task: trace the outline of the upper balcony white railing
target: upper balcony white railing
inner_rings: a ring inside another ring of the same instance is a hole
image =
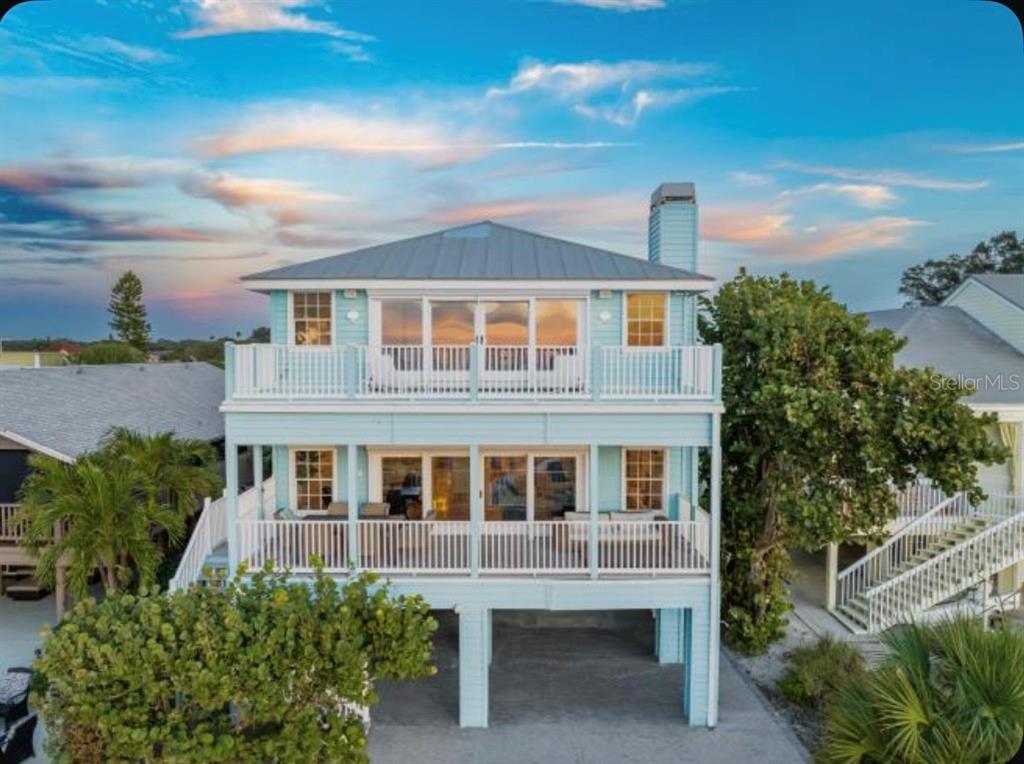
[[[476,400],[720,400],[721,352],[720,346],[676,346],[644,348],[614,346],[410,345],[361,346],[354,345],[321,347],[227,343],[226,350],[227,400],[441,399]]]

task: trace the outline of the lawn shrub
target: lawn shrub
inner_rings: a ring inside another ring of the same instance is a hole
[[[864,665],[862,656],[856,648],[847,643],[825,636],[813,645],[797,647],[788,654],[786,671],[777,686],[782,695],[792,702],[821,708],[837,690],[863,672]]]

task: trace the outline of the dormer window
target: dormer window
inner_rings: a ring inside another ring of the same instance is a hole
[[[330,345],[332,341],[332,325],[333,301],[331,292],[294,292],[292,296],[294,339],[295,345],[318,346]]]
[[[626,331],[627,345],[631,347],[663,347],[667,342],[667,293],[628,293],[626,297]]]

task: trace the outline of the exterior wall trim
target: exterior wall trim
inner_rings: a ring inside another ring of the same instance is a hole
[[[981,281],[970,276],[966,279],[944,299],[941,304],[943,306],[952,304],[952,301],[972,285],[974,285],[984,288],[988,293],[1004,303],[1018,313],[1024,313],[1024,309],[1010,300]]]
[[[0,436],[1,436],[21,445],[28,449],[57,459],[66,463],[74,463],[76,460],[72,457],[56,450],[38,443],[30,439],[8,430],[0,430]]]
[[[537,403],[493,404],[467,401],[457,404],[433,403],[421,400],[392,400],[382,404],[313,402],[307,403],[269,402],[250,403],[246,402],[225,402],[220,405],[221,413],[303,413],[378,414],[412,413],[447,414],[537,414],[539,409],[545,413],[560,414],[631,414],[662,413],[703,415],[725,412],[722,403],[681,401],[670,404],[622,404],[612,403],[604,404],[582,403],[562,404],[546,401]]]
[[[485,294],[491,291],[519,290],[533,293],[555,291],[564,293],[567,289],[590,290],[604,289],[638,291],[706,291],[714,287],[715,279],[617,279],[576,281],[558,280],[513,280],[509,279],[477,280],[415,280],[393,279],[336,279],[257,279],[243,280],[243,287],[253,291],[286,290],[309,291],[325,291],[343,289],[379,290],[384,289],[413,293],[418,295],[431,294],[438,290],[462,290],[472,289],[479,294]]]

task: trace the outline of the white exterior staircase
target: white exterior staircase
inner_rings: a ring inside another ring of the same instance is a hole
[[[927,610],[971,589],[1012,564],[1024,561],[1024,496],[1011,494],[993,495],[977,506],[971,506],[964,493],[951,497],[932,495],[936,503],[924,512],[918,512],[882,545],[838,574],[834,615],[855,633],[877,633],[897,624],[911,621]]]
[[[168,588],[171,593],[203,580],[206,567],[227,567],[227,560],[216,560],[213,553],[227,542],[227,498],[225,494],[215,500],[205,499],[203,509],[195,525],[174,577],[170,580]],[[260,502],[260,493],[255,485],[238,496],[238,520],[256,519]],[[264,516],[269,517],[273,514],[275,503],[275,483],[272,477],[263,482],[262,499]]]

